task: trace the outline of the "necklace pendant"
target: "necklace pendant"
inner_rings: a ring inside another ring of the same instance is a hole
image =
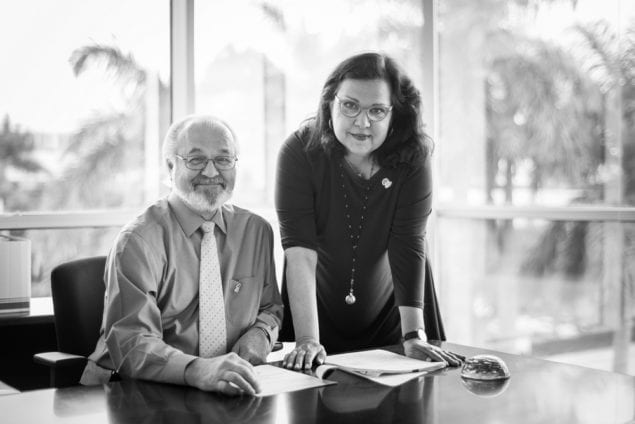
[[[356,299],[352,292],[348,294],[345,299],[346,304],[351,305],[355,303],[356,301]]]

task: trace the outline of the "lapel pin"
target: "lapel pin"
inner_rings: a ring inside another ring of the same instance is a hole
[[[239,293],[240,290],[242,286],[243,285],[239,282],[235,282],[235,285],[233,290],[235,293]]]
[[[383,178],[381,182],[381,183],[385,189],[387,189],[391,187],[392,183],[392,181],[387,178]]]

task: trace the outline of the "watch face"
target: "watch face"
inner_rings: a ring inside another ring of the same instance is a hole
[[[420,340],[426,340],[426,335],[424,330],[422,329],[418,329],[417,331],[417,335]]]

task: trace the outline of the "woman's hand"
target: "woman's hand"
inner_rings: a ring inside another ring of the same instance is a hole
[[[404,351],[406,356],[426,361],[433,361],[444,362],[450,366],[460,366],[463,360],[455,354],[451,352],[418,339],[411,339],[403,342]]]
[[[297,370],[306,369],[306,370],[310,369],[315,361],[318,365],[324,363],[326,359],[326,352],[323,346],[318,342],[311,339],[305,340],[297,340],[295,349],[284,357],[282,364],[284,368]]]

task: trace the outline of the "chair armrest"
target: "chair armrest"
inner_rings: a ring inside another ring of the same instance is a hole
[[[38,353],[33,356],[34,362],[54,368],[70,367],[77,366],[85,366],[87,358],[83,356],[59,352],[45,352],[43,353]]]
[[[83,356],[58,352],[45,352],[33,355],[34,362],[47,366],[49,368],[50,384],[51,387],[65,387],[79,384],[80,379],[87,362],[87,358]]]

